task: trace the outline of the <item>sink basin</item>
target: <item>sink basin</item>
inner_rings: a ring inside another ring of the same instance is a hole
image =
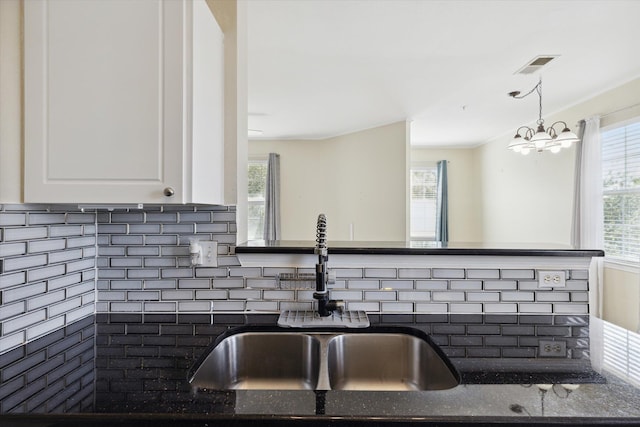
[[[189,381],[194,389],[227,390],[233,389],[270,390],[332,390],[399,391],[441,390],[459,385],[459,375],[436,345],[431,342],[427,335],[415,329],[402,327],[373,327],[348,331],[331,329],[295,331],[273,327],[244,327],[228,332],[217,340],[211,349],[196,364],[189,373]]]
[[[286,334],[270,332],[249,332],[232,335],[219,342],[202,362],[190,381],[193,387],[209,389],[277,389],[312,390],[316,388],[318,381],[320,350],[320,342],[312,336],[304,334]]]
[[[397,333],[372,333],[370,334],[344,334],[331,339],[328,344],[328,374],[331,389],[346,390],[397,391],[438,390],[452,388],[459,384],[458,378],[428,342],[415,336]]]

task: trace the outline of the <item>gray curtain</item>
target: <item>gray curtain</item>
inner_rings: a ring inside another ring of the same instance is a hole
[[[280,240],[280,169],[279,154],[274,153],[270,153],[268,158],[267,179],[265,193],[265,211],[264,234],[264,240]]]
[[[448,241],[448,198],[447,165],[447,160],[437,161],[437,189],[436,212],[436,241],[440,241],[444,246]]]

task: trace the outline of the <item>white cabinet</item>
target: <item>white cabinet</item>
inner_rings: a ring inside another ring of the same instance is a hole
[[[223,34],[204,0],[32,0],[24,2],[25,102],[25,138],[24,201],[44,203],[223,203]]]

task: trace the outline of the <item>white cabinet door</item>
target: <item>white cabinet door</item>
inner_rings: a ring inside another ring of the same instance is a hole
[[[133,0],[34,0],[25,2],[25,202],[82,203],[184,203],[193,201],[193,155],[197,152],[192,130],[193,104],[193,1]],[[212,56],[222,55],[222,40],[220,34],[215,47],[211,40]],[[222,146],[221,136],[207,135],[205,144]],[[209,21],[220,31],[211,15]],[[213,197],[202,203],[216,203]],[[217,155],[216,150],[209,150],[209,155]]]

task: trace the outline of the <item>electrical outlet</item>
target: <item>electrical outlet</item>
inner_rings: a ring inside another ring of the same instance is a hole
[[[566,271],[538,271],[539,287],[542,288],[558,288],[566,286]]]
[[[198,266],[205,267],[218,267],[217,258],[217,241],[200,241],[199,243],[202,249],[202,263]]]
[[[539,357],[567,357],[567,345],[566,341],[557,341],[539,340]]]

